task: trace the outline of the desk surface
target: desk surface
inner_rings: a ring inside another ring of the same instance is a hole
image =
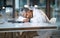
[[[0,24],[0,31],[7,30],[28,30],[41,29],[57,29],[57,25],[53,24],[45,23],[2,23],[4,24]]]

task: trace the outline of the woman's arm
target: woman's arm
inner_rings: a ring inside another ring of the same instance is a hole
[[[47,23],[48,21],[49,23],[49,19],[45,13],[41,10],[40,9],[41,14],[45,17]]]

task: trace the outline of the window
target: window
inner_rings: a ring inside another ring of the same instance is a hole
[[[60,21],[60,0],[53,0],[50,4],[51,7],[52,5],[51,10],[52,8],[51,13],[51,17],[55,17],[56,19],[57,24],[60,25],[59,23]],[[53,11],[52,12],[52,10],[53,10]]]
[[[1,4],[0,9],[1,7],[0,12],[0,21],[2,18],[2,22],[3,20],[4,22],[8,20],[8,19],[12,19],[13,15],[13,0],[1,0],[0,3]]]
[[[32,6],[37,5],[42,6],[46,5],[46,0],[30,0],[30,5],[34,5]]]

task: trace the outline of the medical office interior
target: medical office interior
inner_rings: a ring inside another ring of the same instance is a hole
[[[26,7],[25,8],[35,9],[34,8],[41,10],[44,12],[48,18],[51,24],[53,24],[56,25],[57,28],[56,30],[53,30],[51,31],[51,30],[47,30],[48,32],[47,34],[46,31],[43,30],[43,31],[39,31],[38,34],[40,33],[40,36],[35,36],[35,37],[33,37],[33,38],[60,38],[60,0],[0,0],[0,26],[2,26],[2,24],[6,23],[5,26],[3,26],[3,27],[6,27],[8,25],[7,23],[12,23],[12,24],[17,23],[20,24],[20,22],[17,22],[15,21],[20,16],[22,15],[22,8]],[[20,32],[1,32],[1,29],[2,27],[0,27],[0,38],[32,38],[32,37],[30,37],[28,35],[27,32],[25,33],[26,34],[26,37],[24,37],[24,35],[22,35],[22,37],[19,36],[20,35]],[[30,34],[31,35],[34,33]],[[23,34],[23,33],[22,33]],[[45,34],[46,33],[46,34]],[[49,34],[48,34],[49,33]]]

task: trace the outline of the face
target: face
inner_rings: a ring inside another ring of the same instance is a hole
[[[34,11],[30,10],[28,11],[22,15],[26,18],[30,18],[29,19],[33,17],[33,12]]]

